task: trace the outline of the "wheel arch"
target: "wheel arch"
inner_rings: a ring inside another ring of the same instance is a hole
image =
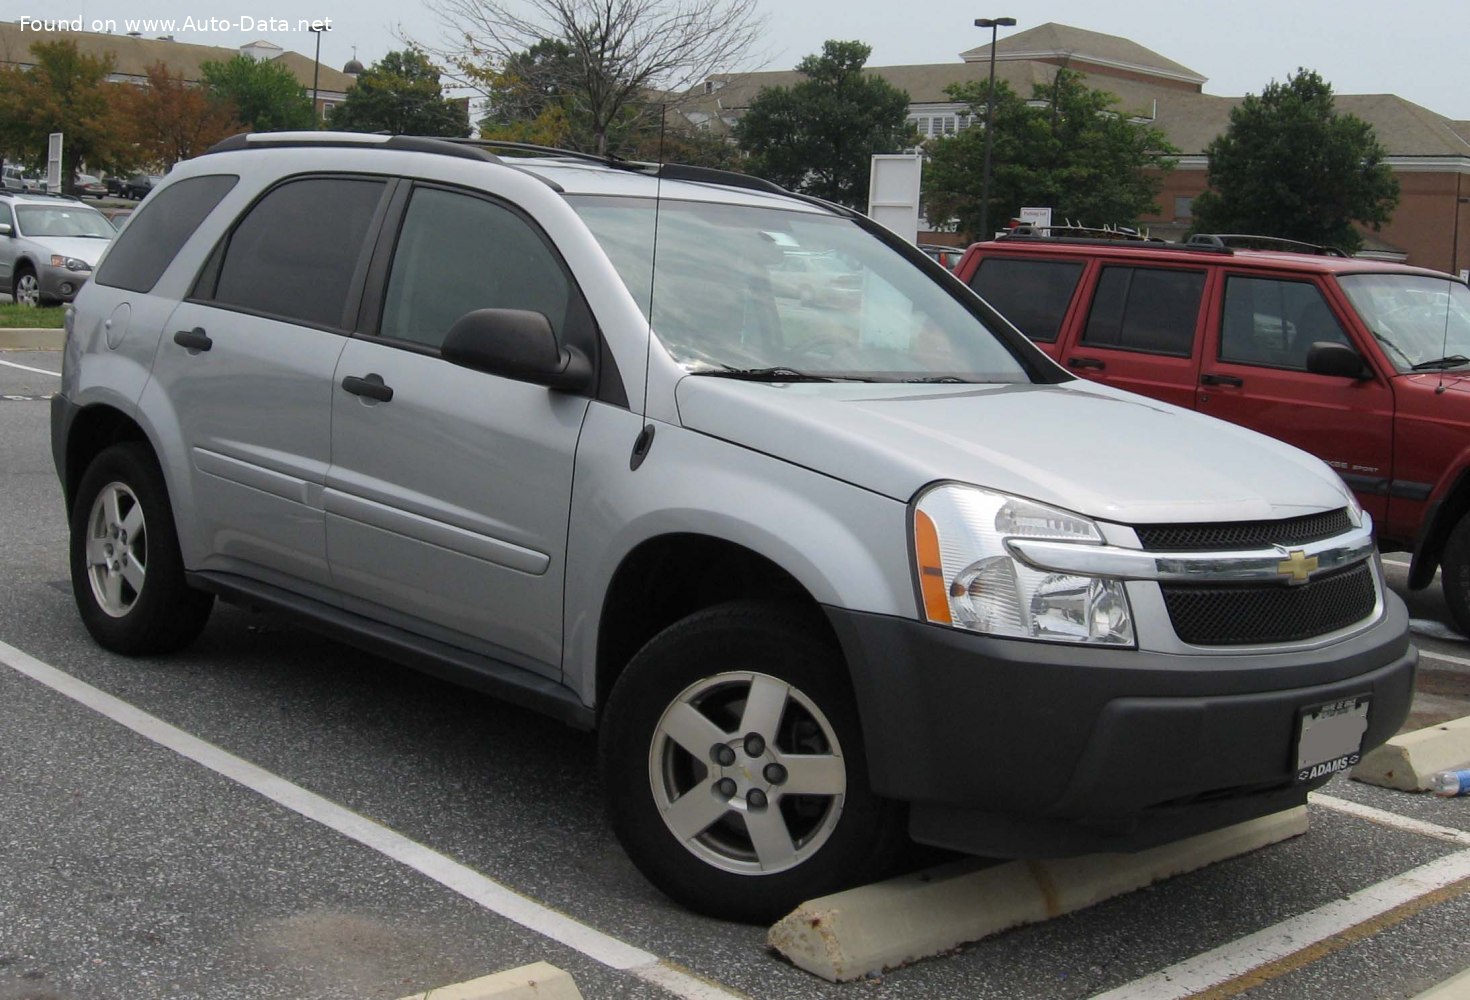
[[[1460,519],[1470,512],[1470,467],[1462,467],[1455,475],[1452,484],[1442,497],[1432,503],[1427,512],[1413,551],[1408,585],[1411,590],[1423,589],[1431,583],[1440,566],[1446,541]]]
[[[801,609],[836,644],[835,634],[815,597],[796,577],[766,556],[737,543],[709,535],[693,533],[667,533],[644,540],[625,555],[612,576],[602,603],[596,650],[596,703],[599,715],[612,688],[632,657],[658,632],[693,613],[718,604],[741,599],[773,600]]]
[[[157,458],[157,450],[140,424],[123,412],[108,404],[95,404],[79,411],[68,429],[65,447],[62,483],[66,507],[69,512],[75,500],[77,489],[87,468],[99,453],[112,445],[126,441],[136,441],[147,445]]]

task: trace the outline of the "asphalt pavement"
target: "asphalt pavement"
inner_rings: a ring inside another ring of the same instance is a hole
[[[1424,866],[1464,863],[1470,839],[1433,835],[1415,822],[1470,831],[1470,799],[1440,800],[1335,780],[1312,807],[1308,835],[852,985],[830,985],[793,967],[765,947],[764,929],[712,921],[685,912],[651,889],[621,852],[602,815],[593,736],[324,640],[274,616],[220,606],[198,643],[172,658],[128,659],[101,651],[80,626],[67,584],[65,519],[49,449],[47,404],[61,356],[47,352],[0,352],[0,735],[0,1000],[109,1000],[113,998],[392,998],[543,959],[571,972],[585,997],[928,998],[1147,996],[1151,975],[1222,954],[1245,970],[1209,987],[1215,996],[1372,998],[1409,997],[1465,968],[1464,928],[1470,925],[1470,880],[1460,879],[1385,910],[1361,902]],[[1443,602],[1436,588],[1409,597],[1425,656],[1415,718],[1470,714],[1470,643],[1426,633],[1443,629]],[[1262,943],[1346,912],[1350,927],[1281,960],[1251,964]],[[1399,589],[1403,575],[1390,554],[1385,568]]]

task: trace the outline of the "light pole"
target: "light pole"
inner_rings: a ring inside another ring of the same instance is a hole
[[[312,95],[312,106],[315,119],[314,127],[320,128],[322,116],[318,107],[319,101],[319,92],[318,88],[320,64],[320,50],[321,34],[331,29],[328,26],[318,23],[312,25],[308,28],[316,37]]]
[[[1017,22],[1012,16],[1000,18],[979,18],[974,21],[975,26],[992,30],[992,39],[990,47],[989,87],[987,93],[985,128],[985,148],[982,185],[982,203],[980,209],[980,231],[976,236],[981,242],[993,238],[988,223],[989,197],[993,136],[992,124],[994,97],[997,31],[1000,26],[1015,26]]]

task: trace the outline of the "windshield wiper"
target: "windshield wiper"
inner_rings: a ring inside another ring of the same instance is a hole
[[[803,372],[789,367],[777,366],[762,368],[739,369],[731,368],[698,370],[690,374],[713,376],[741,380],[775,382],[818,382],[853,381],[868,382],[873,380],[865,377],[843,375],[829,376]]]
[[[907,383],[936,384],[969,384],[971,380],[951,375],[941,375],[939,376],[930,376],[906,378],[901,381]]]
[[[1440,370],[1470,365],[1470,359],[1463,355],[1456,354],[1412,365],[1410,370],[1415,371]]]

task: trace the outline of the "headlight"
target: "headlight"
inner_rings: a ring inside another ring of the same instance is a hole
[[[64,267],[68,270],[73,271],[88,271],[92,270],[92,265],[85,261],[77,258],[61,256],[62,255],[52,255],[50,259],[51,265],[55,267]]]
[[[1130,610],[1122,580],[1036,570],[1013,556],[1006,543],[1009,538],[1029,538],[1100,546],[1104,540],[1097,526],[1087,518],[1028,500],[960,484],[943,484],[927,490],[916,503],[912,532],[919,584],[926,620],[992,635],[1053,641],[1121,646],[1136,645]]]

